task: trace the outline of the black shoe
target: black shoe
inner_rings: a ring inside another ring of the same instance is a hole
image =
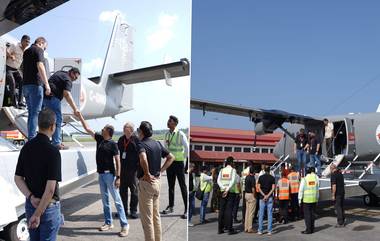
[[[304,230],[306,231],[301,231],[302,234],[311,234],[313,232],[311,232]]]
[[[131,213],[130,218],[134,219],[138,219],[138,216],[136,212],[132,212],[134,213]]]
[[[182,219],[187,219],[187,212],[186,212],[182,215],[181,216]]]
[[[335,228],[342,228],[346,226],[343,224],[337,224],[336,223]]]
[[[173,213],[173,207],[167,206],[167,208],[160,213],[162,214],[168,214]]]
[[[234,219],[234,223],[240,223],[241,221],[242,220]]]
[[[218,234],[222,234],[225,233],[223,230],[218,230]]]
[[[238,231],[234,229],[230,229],[232,230],[229,230],[228,235],[233,235],[238,233]]]
[[[25,103],[21,102],[19,102],[17,106],[17,108],[22,109],[26,108],[26,107]]]

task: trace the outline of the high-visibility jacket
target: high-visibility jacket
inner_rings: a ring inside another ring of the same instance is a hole
[[[317,200],[318,187],[317,182],[318,180],[315,174],[313,173],[309,174],[304,178],[305,183],[303,195],[303,202],[306,203],[315,203],[319,200]]]
[[[289,200],[290,198],[290,183],[288,179],[286,178],[281,178],[278,182],[277,187],[278,185],[278,199],[281,200]]]
[[[234,180],[233,179],[233,168],[229,165],[220,170],[220,176],[221,174],[220,181],[222,185],[220,188],[222,192],[223,191],[228,188],[231,182],[236,181]],[[233,185],[231,189],[229,191],[234,193],[235,191],[236,185]]]
[[[241,185],[241,181],[238,179],[240,178],[236,173],[235,177],[236,181],[235,179],[235,183],[232,187],[230,191],[232,193],[234,193],[239,194],[240,192],[240,190],[238,186]]]
[[[212,189],[213,184],[211,179],[211,181],[205,181],[205,176],[207,176],[206,174],[202,173],[201,172],[200,183],[200,187],[201,191],[204,191],[206,193],[210,193]]]
[[[166,145],[170,153],[171,153],[174,155],[175,159],[174,161],[184,161],[185,159],[185,149],[182,143],[181,136],[181,134],[179,130],[175,129],[172,133],[168,132],[165,135],[165,139]]]
[[[295,194],[299,192],[299,187],[300,183],[299,178],[300,177],[298,172],[292,171],[292,172],[288,174],[288,178],[290,182],[290,190],[291,194]]]
[[[249,166],[243,170],[241,176],[241,189],[244,190],[245,188],[245,180],[248,175],[249,175],[250,168]]]

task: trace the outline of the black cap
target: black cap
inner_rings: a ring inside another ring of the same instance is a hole
[[[234,161],[234,158],[231,156],[227,157],[227,159],[225,161],[226,164],[232,165]]]
[[[80,76],[80,72],[78,68],[74,67],[73,67],[68,71],[70,72],[74,72],[72,73],[79,74]]]

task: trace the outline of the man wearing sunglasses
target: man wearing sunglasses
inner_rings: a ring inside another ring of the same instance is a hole
[[[56,146],[59,149],[68,149],[62,144],[61,131],[61,127],[63,119],[62,117],[61,104],[62,99],[65,98],[67,102],[73,110],[75,116],[79,117],[80,112],[75,103],[72,97],[71,92],[72,86],[72,82],[78,79],[80,72],[78,68],[73,67],[68,71],[58,71],[53,74],[49,79],[49,85],[52,93],[48,96],[44,95],[43,106],[49,108],[55,112],[56,116],[56,129],[53,135],[52,140],[52,144]]]

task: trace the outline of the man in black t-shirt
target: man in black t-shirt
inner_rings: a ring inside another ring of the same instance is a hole
[[[340,170],[338,170],[335,164],[331,164],[330,166],[331,174],[331,179],[330,177],[331,184],[332,196],[332,200],[335,201],[335,206],[337,217],[337,225],[334,227],[341,228],[339,227],[344,227],[345,223],[344,204],[345,194],[344,179],[343,175]]]
[[[55,113],[48,109],[44,109],[39,113],[38,120],[39,132],[36,137],[26,143],[21,150],[16,168],[15,177],[16,185],[26,198],[25,205],[25,212],[31,241],[44,240],[55,240],[61,223],[61,219],[59,189],[58,182],[61,181],[61,156],[58,150],[51,144],[49,139],[55,131]]]
[[[36,135],[38,114],[41,110],[43,101],[43,90],[42,83],[45,88],[45,94],[50,96],[50,88],[46,74],[44,64],[44,52],[43,50],[46,44],[46,38],[40,37],[35,40],[35,42],[33,45],[24,51],[23,58],[23,93],[26,101],[28,112],[28,119],[27,123],[28,127],[28,140],[30,140]]]
[[[152,125],[148,121],[143,121],[138,129],[138,133],[141,141],[138,146],[139,154],[139,165],[137,175],[139,179],[139,207],[141,215],[140,216],[141,221],[144,232],[145,240],[161,240],[161,222],[159,210],[160,186],[160,177],[162,172],[163,172],[172,164],[174,157],[167,149],[163,147],[161,143],[152,139],[151,137],[153,133]],[[161,160],[162,158],[167,159],[161,168]]]
[[[120,187],[120,193],[126,215],[128,216],[128,189],[130,190],[131,196],[130,204],[129,205],[131,214],[130,217],[134,219],[138,218],[137,213],[138,198],[137,179],[137,170],[139,159],[137,146],[139,142],[138,137],[133,134],[134,130],[134,125],[128,121],[123,128],[124,135],[119,138],[118,142],[118,146],[120,154],[121,164]]]
[[[248,233],[252,233],[254,232],[252,227],[253,219],[256,207],[256,182],[254,170],[254,167],[251,165],[249,169],[249,174],[245,179],[245,188],[244,186],[245,194],[246,209],[244,227],[244,231]]]
[[[129,230],[129,226],[119,191],[120,183],[120,161],[118,148],[116,143],[112,140],[114,129],[112,125],[107,125],[102,129],[101,134],[97,133],[90,129],[86,122],[80,113],[79,117],[85,130],[96,140],[96,157],[97,171],[99,174],[99,183],[102,199],[105,223],[99,228],[99,231],[107,231],[113,228],[111,208],[109,201],[109,193],[111,193],[113,199],[117,210],[121,227],[119,234],[120,237],[124,237],[128,235]],[[115,169],[114,160],[116,164],[116,168]]]
[[[317,136],[315,131],[311,131],[309,137],[310,135],[310,139],[306,147],[310,156],[310,161],[308,165],[308,166],[312,167],[316,167],[318,176],[321,177],[321,164],[320,160],[319,155],[321,148],[320,141],[318,137]]]
[[[72,67],[68,72],[64,71],[58,71],[52,75],[49,79],[49,84],[51,91],[51,95],[47,96],[44,96],[43,106],[51,109],[55,112],[56,116],[56,130],[52,138],[52,144],[56,146],[60,149],[66,149],[68,148],[62,145],[61,132],[61,126],[63,121],[61,107],[61,102],[64,97],[73,110],[75,116],[79,116],[79,111],[72,97],[71,92],[72,86],[72,82],[78,79],[80,72],[78,68]]]
[[[294,145],[294,154],[296,155],[297,161],[297,171],[300,172],[301,175],[305,175],[306,161],[306,153],[305,148],[308,142],[308,139],[303,128],[302,129],[301,127],[300,132],[296,137],[296,139]]]
[[[258,184],[258,188],[260,201],[259,208],[259,225],[258,234],[263,234],[263,223],[265,208],[267,208],[268,224],[268,234],[271,235],[272,233],[272,221],[273,199],[273,193],[275,190],[275,179],[272,175],[268,174],[270,173],[270,167],[266,167],[264,168],[265,174],[259,177]]]

